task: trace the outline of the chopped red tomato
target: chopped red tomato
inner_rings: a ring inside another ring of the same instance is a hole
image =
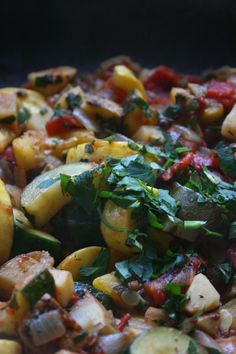
[[[109,78],[105,83],[103,87],[104,88],[108,88],[112,90],[114,94],[114,101],[120,104],[123,102],[127,95],[127,93],[123,90],[117,87],[114,83],[112,79],[113,78]]]
[[[224,107],[228,110],[230,110],[235,102],[236,102],[236,90],[235,86],[230,83],[223,82],[219,81],[214,81],[213,79],[208,85],[206,97],[215,99],[221,103],[222,103]]]
[[[195,155],[191,152],[187,153],[178,161],[171,166],[162,174],[162,178],[164,181],[168,181],[169,180],[177,173],[182,171],[186,168],[190,166],[193,160],[194,156]]]
[[[77,127],[81,127],[81,123],[71,114],[69,113],[65,113],[65,114],[53,116],[46,124],[46,129],[49,136],[54,136],[56,135],[65,133],[72,129]]]
[[[119,331],[123,331],[128,322],[131,317],[132,316],[128,313],[127,313],[121,317],[118,326]]]
[[[154,90],[159,87],[165,90],[169,90],[172,87],[178,85],[179,75],[174,72],[171,68],[164,66],[161,65],[152,70],[151,74],[149,76],[144,83],[144,87],[148,90]]]
[[[152,281],[151,281],[144,284],[144,291],[145,295],[151,302],[154,306],[158,306],[159,307],[163,306],[166,300],[167,295],[165,290],[162,288],[160,288],[160,284],[158,280],[159,279]],[[167,285],[166,283],[165,286]]]

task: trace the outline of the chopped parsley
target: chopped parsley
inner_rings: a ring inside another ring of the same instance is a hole
[[[219,165],[221,169],[225,174],[231,178],[235,178],[236,176],[236,160],[234,156],[234,154],[236,150],[236,148],[229,145],[227,145],[222,142],[221,143],[217,145],[216,150],[219,157]]]
[[[60,75],[55,75],[47,74],[43,76],[39,76],[35,78],[35,85],[38,87],[45,87],[49,85],[52,85],[57,84],[62,82],[62,76]]]
[[[26,122],[31,116],[31,114],[28,108],[24,107],[22,107],[18,112],[18,120],[20,124],[22,124]]]
[[[169,283],[165,288],[167,295],[167,299],[164,304],[163,307],[168,316],[169,317],[177,322],[180,322],[183,318],[182,310],[187,301],[186,296],[186,295],[182,293],[181,287],[179,284],[173,283]]]
[[[92,264],[91,266],[81,267],[80,272],[80,277],[82,281],[83,282],[88,283],[92,283],[93,279],[107,273],[109,264],[110,257],[109,256],[109,250],[104,248],[103,248]]]
[[[132,91],[127,98],[124,104],[123,108],[124,114],[125,116],[132,111],[133,111],[137,108],[139,108],[143,113],[146,118],[152,117],[155,114],[149,106],[147,102],[134,91]]]
[[[221,263],[223,264],[218,264],[217,267],[221,274],[222,274],[225,284],[228,284],[229,283],[231,279],[233,274],[233,270],[231,264],[229,263]]]
[[[82,99],[80,95],[79,94],[75,94],[71,92],[71,93],[68,94],[66,98],[66,103],[67,101],[68,107],[69,109],[73,110],[77,107],[81,105],[82,101]]]

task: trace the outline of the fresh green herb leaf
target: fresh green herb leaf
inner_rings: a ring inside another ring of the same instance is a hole
[[[137,230],[129,231],[128,233],[128,237],[126,243],[127,246],[134,247],[141,251],[143,250],[143,246],[141,242],[140,243],[140,238],[146,238],[149,236],[145,233],[141,232],[140,231],[136,229]]]
[[[231,264],[229,263],[221,263],[223,264],[218,264],[217,267],[219,271],[220,271],[223,276],[225,284],[228,284],[229,283],[231,279],[233,274],[233,270]]]
[[[148,104],[142,97],[138,96],[136,92],[134,91],[132,91],[127,98],[124,104],[123,108],[124,112],[124,116],[125,116],[130,112],[132,111],[137,107],[141,110],[146,118],[152,117],[154,113],[153,112],[151,108],[150,108]]]
[[[96,189],[93,183],[93,177],[94,179],[93,171],[85,171],[79,175],[71,177],[66,175],[61,174],[60,179],[61,177],[61,186],[63,193],[67,192],[71,195],[77,204],[89,214],[97,207],[97,203],[96,199],[97,193]]]
[[[198,346],[194,340],[192,339],[189,341],[189,345],[187,350],[187,354],[200,354],[200,351]]]
[[[83,267],[81,267],[80,272],[81,280],[86,283],[92,283],[93,279],[100,276],[105,274],[108,270],[109,262],[110,258],[108,249],[103,248],[92,264],[91,266]]]
[[[236,160],[234,156],[235,149],[231,146],[230,145],[228,146],[224,144],[220,143],[216,148],[216,150],[220,160],[219,161],[219,165],[222,171],[227,175],[232,178],[235,178],[236,176]]]
[[[153,227],[158,229],[161,230],[163,229],[163,226],[161,222],[157,220],[159,219],[157,217],[150,209],[148,212],[148,216],[149,224]]]
[[[214,348],[206,347],[208,354],[221,354],[223,353],[218,350]]]
[[[163,307],[168,316],[172,319],[178,322],[182,320],[183,316],[182,312],[183,308],[186,303],[186,295],[182,294],[181,287],[179,284],[172,283],[168,284],[165,289],[167,293],[167,299]]]
[[[102,140],[108,141],[112,141],[117,137],[114,135],[110,135],[106,137]]]
[[[26,122],[31,116],[31,114],[29,110],[25,107],[22,107],[18,112],[18,120],[20,124],[22,124]]]
[[[206,221],[195,221],[192,220],[188,221],[184,221],[184,228],[187,230],[197,230],[201,228],[202,226],[206,224]]]
[[[229,239],[235,239],[236,237],[236,221],[235,221],[231,223],[229,231]]]
[[[35,81],[35,85],[39,87],[45,87],[49,85],[57,84],[62,82],[62,77],[59,75],[53,75],[47,74],[43,76],[40,76],[36,77]]]
[[[81,105],[82,101],[82,97],[78,94],[75,94],[71,92],[71,93],[68,94],[66,98],[66,103],[67,101],[68,107],[69,109],[73,110],[77,107]]]

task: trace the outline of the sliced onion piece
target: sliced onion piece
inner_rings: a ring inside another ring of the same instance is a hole
[[[194,339],[201,345],[208,348],[212,348],[218,350],[220,353],[221,351],[221,349],[217,342],[210,336],[204,332],[200,330],[195,330],[194,333]]]
[[[199,144],[201,143],[201,138],[196,132],[189,128],[176,124],[177,125],[173,125],[173,128],[182,135],[185,139],[196,143]]]
[[[59,310],[53,310],[46,313],[41,314],[38,318],[32,319],[29,327],[33,342],[35,346],[40,346],[58,338],[62,337],[65,333],[66,329],[62,320]]]
[[[91,130],[96,132],[99,131],[99,127],[98,126],[92,119],[87,117],[80,108],[76,108],[73,110],[73,114],[77,119],[87,130]]]

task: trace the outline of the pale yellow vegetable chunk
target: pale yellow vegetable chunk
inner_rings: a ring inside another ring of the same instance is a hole
[[[80,86],[77,86],[70,89],[63,93],[57,101],[55,105],[55,106],[60,108],[63,109],[68,109],[69,107],[68,103],[68,99],[70,96],[77,98],[80,103],[81,103],[85,100],[85,96],[83,91]]]
[[[36,226],[40,227],[44,225],[64,206],[71,201],[71,197],[67,194],[62,194],[60,179],[60,175],[63,174],[71,176],[78,175],[86,171],[93,169],[96,165],[92,163],[79,163],[75,164],[63,165],[36,177],[31,183],[27,185],[22,194],[21,201],[22,207],[26,210],[28,214],[32,215]]]
[[[135,133],[132,137],[133,140],[142,143],[152,143],[153,141],[158,142],[156,143],[160,145],[163,144],[164,140],[164,136],[162,132],[159,127],[155,126],[147,125],[142,125]]]
[[[90,246],[76,251],[68,256],[58,265],[58,269],[62,270],[66,270],[70,272],[71,272],[72,275],[74,280],[78,280],[80,276],[80,271],[81,267],[90,266],[94,261],[101,251],[103,247],[95,246]]]
[[[94,279],[93,283],[93,287],[94,287],[98,290],[99,290],[110,296],[116,304],[118,306],[123,308],[127,308],[127,306],[122,299],[121,294],[123,286],[122,285],[121,281],[116,277],[115,272],[113,272],[101,276]]]
[[[82,160],[99,163],[104,161],[108,156],[115,158],[121,158],[126,157],[137,154],[137,151],[130,149],[127,142],[122,142],[108,141],[97,139],[90,143],[79,144],[75,147],[70,149],[67,154],[67,158],[66,162],[67,164],[75,162],[78,162]]]
[[[133,230],[137,227],[135,221],[132,217],[132,209],[124,209],[118,206],[114,203],[112,201],[108,200],[105,205],[103,213],[103,218],[101,224],[101,231],[104,239],[108,247],[109,248],[114,249],[128,255],[139,252],[136,248],[127,246],[126,242],[128,238],[128,232]]]
[[[16,96],[15,94],[9,94],[1,92],[0,93],[0,119],[2,119],[10,117],[16,117],[17,113]]]
[[[205,312],[210,311],[215,309],[219,306],[220,302],[220,295],[211,283],[206,276],[199,272],[194,278],[186,294],[186,296],[188,301],[184,309],[190,314],[194,314],[200,311],[204,311]]]
[[[146,99],[147,96],[144,88],[142,83],[141,82],[134,74],[129,68],[123,65],[118,65],[114,67],[112,78],[112,79],[115,85],[119,88],[124,90],[127,94],[131,91],[136,89],[137,90],[142,94],[142,97]]]
[[[7,88],[0,89],[0,94],[10,94],[16,96],[17,106],[17,113],[18,117],[21,112],[25,113],[27,118],[25,122],[26,129],[37,130],[44,129],[47,121],[51,118],[53,114],[53,110],[46,102],[43,96],[35,91],[22,88],[9,87]]]
[[[223,137],[227,139],[232,141],[236,141],[236,104],[235,104],[230,112],[226,117],[223,122],[221,129],[221,133]]]
[[[74,252],[68,256],[58,265],[58,269],[63,270],[69,271],[72,275],[74,280],[78,280],[80,277],[80,271],[81,267],[90,266],[92,265],[96,258],[102,250],[104,248],[97,246],[92,246],[84,248],[83,248]],[[109,265],[109,269],[113,269],[115,263],[125,258],[124,254],[121,253],[111,249],[109,251],[109,258],[110,256]]]
[[[28,79],[31,85],[35,90],[40,92],[44,95],[48,96],[60,91],[75,77],[77,73],[77,69],[73,67],[65,66],[60,67],[52,68],[35,72],[33,72],[28,75]]]
[[[6,189],[4,182],[0,179],[0,219],[1,223],[0,228],[0,265],[7,261],[10,255],[13,239],[13,211],[10,197]]]
[[[86,114],[87,113],[89,116],[93,116],[98,115],[106,119],[113,118],[120,119],[122,115],[122,110],[121,106],[114,102],[110,100],[98,97],[98,96],[90,94],[86,94],[84,103],[82,106],[82,108]]]
[[[75,322],[81,326],[83,330],[91,330],[98,325],[103,327],[103,333],[105,330],[106,334],[114,332],[115,323],[113,315],[111,311],[107,311],[101,303],[90,294],[86,293],[84,297],[77,302],[72,308],[70,312],[72,318]]]
[[[21,347],[19,343],[13,340],[0,339],[0,354],[21,354],[22,352]]]
[[[50,272],[53,276],[55,283],[55,291],[56,289],[55,297],[57,301],[62,305],[60,306],[66,307],[70,301],[72,296],[74,292],[74,284],[72,274],[68,271],[62,270],[58,270],[54,268],[50,270]]]
[[[7,146],[11,143],[16,136],[15,132],[11,131],[11,130],[6,128],[2,126],[3,124],[0,127],[0,153],[2,153]]]

